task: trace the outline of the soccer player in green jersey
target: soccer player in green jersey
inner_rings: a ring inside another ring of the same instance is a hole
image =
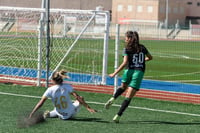
[[[131,100],[135,95],[140,88],[140,85],[144,75],[145,69],[145,62],[151,60],[152,60],[153,57],[152,56],[148,50],[144,45],[140,44],[139,40],[139,36],[137,32],[135,31],[127,31],[125,35],[125,42],[126,44],[124,50],[123,57],[123,61],[120,66],[116,69],[114,73],[109,74],[110,77],[113,77],[126,67],[126,68],[124,71],[122,78],[122,82],[121,87],[118,88],[113,96],[113,97],[110,98],[105,105],[105,108],[108,109],[113,103],[115,99],[119,96],[126,90],[127,90],[127,92],[125,98],[125,99],[121,105],[121,106],[117,114],[114,116],[113,121],[117,123],[119,122],[120,118],[125,110],[128,106],[130,104]]]

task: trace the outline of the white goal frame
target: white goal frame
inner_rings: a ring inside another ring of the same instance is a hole
[[[50,9],[50,14],[53,13],[60,13],[60,14],[69,12],[78,13],[84,13],[91,14],[91,19],[87,22],[85,26],[81,31],[76,37],[74,41],[68,50],[58,64],[54,69],[52,72],[56,71],[59,67],[60,65],[65,59],[68,55],[71,50],[75,46],[77,41],[82,35],[86,30],[87,26],[89,25],[91,21],[95,19],[96,16],[100,15],[104,18],[102,23],[104,24],[103,39],[104,39],[103,50],[102,70],[102,72],[100,76],[102,77],[100,83],[98,81],[98,84],[101,84],[105,85],[106,83],[107,68],[108,48],[109,33],[110,19],[110,12],[108,11],[85,10],[76,10],[56,9]],[[45,82],[44,79],[41,78],[42,72],[43,71],[41,67],[42,57],[42,44],[42,38],[44,38],[43,33],[44,35],[46,23],[45,20],[46,12],[45,8],[34,8],[10,7],[0,6],[0,11],[4,10],[18,12],[18,11],[23,12],[31,11],[36,12],[40,12],[41,16],[40,17],[38,28],[38,54],[37,61],[38,59],[37,70],[37,78],[34,78],[34,80],[30,79],[21,78],[17,76],[12,76],[0,73],[0,80],[9,80],[9,82],[16,81],[24,81],[31,82],[37,85],[37,86],[41,86],[41,83]]]

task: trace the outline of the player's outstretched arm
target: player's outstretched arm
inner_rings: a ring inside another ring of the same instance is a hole
[[[30,119],[36,111],[41,107],[46,100],[48,98],[44,97],[42,98],[41,99],[37,104],[32,111],[29,116]]]
[[[110,77],[112,78],[117,74],[125,67],[128,62],[128,56],[124,56],[123,61],[120,66],[116,69],[114,73],[109,74]]]
[[[75,98],[75,99],[79,101],[81,105],[82,104],[89,112],[93,113],[98,112],[96,110],[91,108],[85,101],[83,97],[79,96],[76,92],[72,92],[72,94]]]

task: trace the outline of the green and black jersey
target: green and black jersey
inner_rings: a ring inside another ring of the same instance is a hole
[[[135,51],[124,48],[123,56],[128,56],[128,64],[126,68],[129,69],[140,70],[144,72],[145,70],[145,58],[146,54],[150,53],[149,52],[145,46],[144,45],[140,45],[140,49],[139,52],[135,52]]]

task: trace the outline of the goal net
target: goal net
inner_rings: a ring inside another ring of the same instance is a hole
[[[54,71],[63,69],[69,71],[68,75],[70,78],[70,82],[85,84],[105,84],[106,80],[107,66],[107,53],[109,30],[109,12],[105,11],[78,10],[50,9],[50,59],[50,74]],[[26,81],[32,84],[39,85],[45,81],[46,77],[46,30],[46,13],[45,9],[39,8],[29,8],[7,7],[0,7],[0,57],[0,80],[6,82],[24,82]]]

